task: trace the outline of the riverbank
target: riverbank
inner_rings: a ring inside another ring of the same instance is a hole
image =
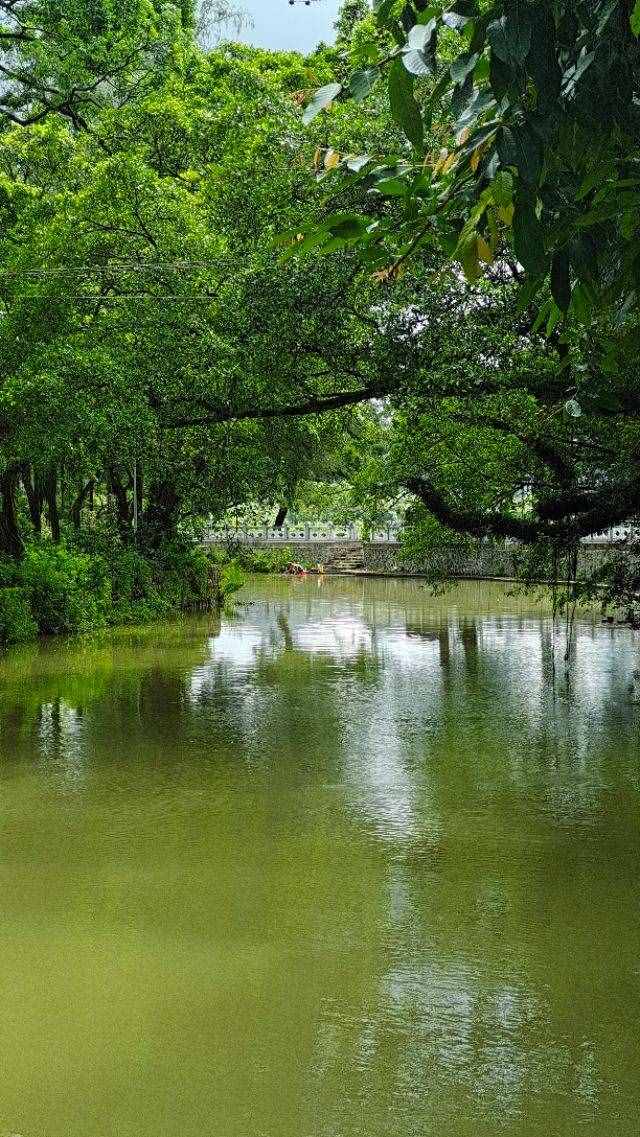
[[[144,624],[180,614],[212,610],[223,605],[226,599],[242,585],[245,576],[235,563],[221,564],[212,553],[186,542],[174,541],[154,550],[143,550],[92,534],[69,544],[41,540],[28,545],[20,559],[0,561],[0,645],[30,642],[42,636],[83,634],[107,627]]]

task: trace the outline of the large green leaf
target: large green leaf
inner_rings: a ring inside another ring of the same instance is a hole
[[[339,236],[345,238],[354,238],[361,235],[366,229],[368,223],[368,219],[358,214],[352,213],[340,212],[329,215],[322,223],[321,229],[327,230],[334,236]]]
[[[539,179],[542,167],[542,148],[541,141],[527,124],[520,126],[504,127],[500,134],[498,145],[498,151],[502,165],[506,167],[515,167],[523,180],[530,185],[536,185]]]
[[[528,5],[521,0],[515,0],[510,6],[510,12],[503,14],[501,18],[490,23],[487,29],[487,37],[493,52],[502,60],[510,66],[521,66],[524,62],[530,47],[532,26]]]
[[[308,124],[314,119],[335,100],[342,90],[342,85],[338,83],[331,83],[317,90],[305,110],[303,116],[303,123]]]
[[[368,96],[379,76],[379,72],[377,68],[364,68],[356,71],[352,74],[349,83],[349,89],[356,102],[362,102]]]
[[[530,48],[527,57],[527,65],[537,89],[538,108],[544,108],[559,95],[561,83],[561,72],[557,57],[556,29],[551,14],[545,5],[535,5],[531,10],[532,31]]]
[[[489,68],[489,79],[491,88],[496,99],[500,100],[510,91],[514,79],[514,75],[510,66],[500,59],[496,53],[491,53]]]
[[[425,77],[433,73],[433,63],[430,57],[420,50],[409,50],[403,54],[402,59],[405,67],[410,73],[419,77]]]
[[[417,24],[412,27],[407,38],[407,47],[420,51],[424,51],[428,49],[432,38],[437,26],[435,20],[431,19],[425,24]]]
[[[517,204],[513,220],[513,235],[514,249],[518,260],[522,265],[527,273],[534,277],[541,275],[547,271],[548,264],[544,246],[544,232],[535,212],[532,202],[528,199],[520,199]]]
[[[424,138],[424,131],[422,118],[419,106],[414,96],[413,81],[401,61],[397,58],[389,71],[389,98],[392,115],[411,143],[418,149],[422,149]]]
[[[506,206],[510,205],[513,199],[513,195],[514,183],[511,174],[505,170],[500,170],[496,175],[491,186],[492,196],[496,205],[501,206]]]
[[[569,268],[569,258],[566,250],[559,250],[553,257],[551,267],[551,292],[558,307],[563,313],[568,310],[571,299],[571,288]]]
[[[640,0],[637,0],[632,11],[630,20],[631,22],[631,28],[633,33],[636,37],[640,37]]]
[[[451,64],[450,71],[454,83],[461,84],[465,81],[468,75],[472,72],[479,57],[477,53],[469,55],[465,53],[461,55]]]

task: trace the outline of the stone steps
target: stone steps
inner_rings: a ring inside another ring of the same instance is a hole
[[[344,550],[327,561],[324,567],[326,573],[337,573],[360,572],[365,570],[365,563],[362,548],[356,548],[352,550]]]

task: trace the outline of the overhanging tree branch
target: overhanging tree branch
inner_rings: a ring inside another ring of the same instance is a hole
[[[162,424],[168,429],[177,429],[200,426],[217,425],[230,422],[297,417],[326,413],[382,397],[388,392],[372,386],[353,391],[335,393],[330,395],[313,398],[304,403],[281,407],[261,408],[257,407],[241,409],[221,408],[206,415],[176,419]]]
[[[546,539],[571,542],[626,521],[640,509],[640,477],[633,479],[623,487],[609,487],[590,497],[590,507],[578,515],[562,513],[570,495],[558,495],[557,510],[560,521],[547,520],[550,503],[546,503],[545,516],[541,516],[534,507],[534,514],[526,519],[502,512],[458,507],[453,503],[425,477],[406,478],[405,485],[443,525],[455,531],[480,537],[485,536],[508,537],[530,544]]]

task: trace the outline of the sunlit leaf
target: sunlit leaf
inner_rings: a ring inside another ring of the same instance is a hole
[[[391,65],[388,82],[390,108],[394,118],[412,144],[418,149],[422,149],[424,138],[424,131],[422,118],[418,104],[415,99],[413,89],[413,80],[399,59]]]
[[[303,116],[303,122],[307,125],[315,119],[323,110],[327,109],[342,91],[342,85],[338,83],[330,83],[317,91],[305,109]]]

